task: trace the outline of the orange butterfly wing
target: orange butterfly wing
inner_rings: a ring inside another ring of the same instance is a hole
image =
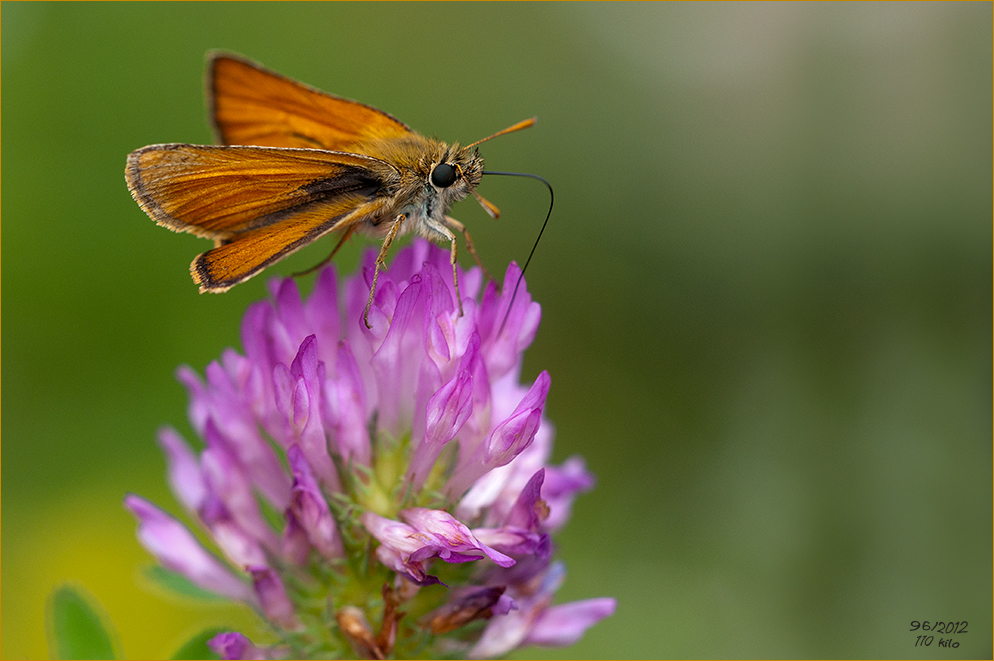
[[[334,151],[355,151],[356,144],[376,139],[405,136],[412,133],[410,128],[388,114],[362,103],[328,94],[280,75],[250,61],[227,54],[220,53],[210,56],[207,83],[211,114],[217,140],[222,144],[285,147],[316,148]]]
[[[239,146],[211,146],[169,144],[148,146],[129,154],[125,176],[134,199],[157,224],[182,232],[215,239],[216,247],[195,259],[190,271],[202,291],[225,291],[327,233],[376,216],[384,203],[374,195],[398,175],[392,165],[378,159],[357,154],[316,150]]]
[[[337,228],[338,223],[347,226],[377,212],[384,206],[383,202],[375,200],[358,207],[351,201],[343,199],[317,204],[295,213],[292,218],[240,235],[234,240],[199,255],[193,261],[190,268],[193,279],[200,287],[201,292],[221,293],[244,281]]]

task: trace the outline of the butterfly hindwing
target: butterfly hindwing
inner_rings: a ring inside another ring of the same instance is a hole
[[[285,219],[270,225],[242,233],[195,258],[191,266],[191,274],[202,292],[222,292],[250,278],[269,266],[335,230],[348,227],[375,216],[384,204],[382,200],[357,201],[342,197],[311,204],[304,208],[298,208]]]

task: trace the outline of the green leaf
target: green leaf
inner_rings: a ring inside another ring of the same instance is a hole
[[[47,614],[47,626],[49,642],[49,653],[52,659],[112,659],[117,657],[114,641],[117,633],[108,630],[98,612],[99,607],[92,604],[92,598],[81,588],[62,586],[54,591],[49,599]]]
[[[179,648],[170,658],[175,660],[190,659],[220,659],[218,655],[211,651],[207,644],[210,639],[222,632],[232,630],[229,628],[219,628],[215,627],[206,629],[197,634]]]
[[[142,571],[145,577],[155,584],[171,593],[207,601],[229,601],[229,599],[200,587],[182,575],[157,565],[147,566]]]

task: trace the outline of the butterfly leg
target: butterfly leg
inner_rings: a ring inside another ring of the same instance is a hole
[[[453,279],[455,287],[455,291],[459,309],[459,316],[463,316],[463,310],[457,272],[457,244],[455,235],[450,232],[447,232],[450,238],[451,244],[450,260],[452,265]]]
[[[458,279],[457,264],[457,244],[455,235],[449,228],[449,223],[454,222],[453,228],[462,230],[466,229],[459,222],[445,216],[444,220],[440,221],[429,218],[424,218],[425,235],[434,240],[440,242],[444,240],[450,241],[450,261],[452,268],[456,297],[458,304],[460,318],[463,314],[463,309]]]
[[[300,277],[316,271],[331,261],[336,254],[353,232],[356,225],[350,225],[343,233],[341,238],[329,255],[317,264],[303,271],[297,272],[292,274],[292,277]]]
[[[449,216],[445,216],[445,221],[447,225],[462,233],[465,239],[467,248],[479,267],[481,268],[485,276],[488,280],[496,282],[483,263],[476,252],[470,235],[464,224],[457,220]]]
[[[378,256],[376,260],[373,280],[367,304],[364,311],[363,320],[367,329],[372,328],[368,322],[368,315],[374,296],[379,272],[385,265],[385,259],[390,246],[406,219],[405,215],[401,214],[395,220],[389,232],[386,236]]]

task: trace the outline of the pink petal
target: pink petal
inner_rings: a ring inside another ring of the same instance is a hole
[[[206,496],[206,485],[196,456],[189,446],[177,432],[171,428],[165,428],[159,431],[158,437],[160,446],[166,455],[167,463],[168,479],[173,492],[189,513],[196,513]]]
[[[523,644],[531,644],[547,646],[563,646],[575,644],[590,627],[614,613],[616,606],[616,600],[612,598],[595,598],[549,607],[543,611],[526,637]]]
[[[201,546],[189,530],[177,520],[141,497],[130,493],[125,499],[124,504],[139,521],[137,533],[140,543],[155,556],[166,568],[181,574],[196,584],[210,591],[249,603],[255,603],[251,588],[242,581],[223,563]]]

